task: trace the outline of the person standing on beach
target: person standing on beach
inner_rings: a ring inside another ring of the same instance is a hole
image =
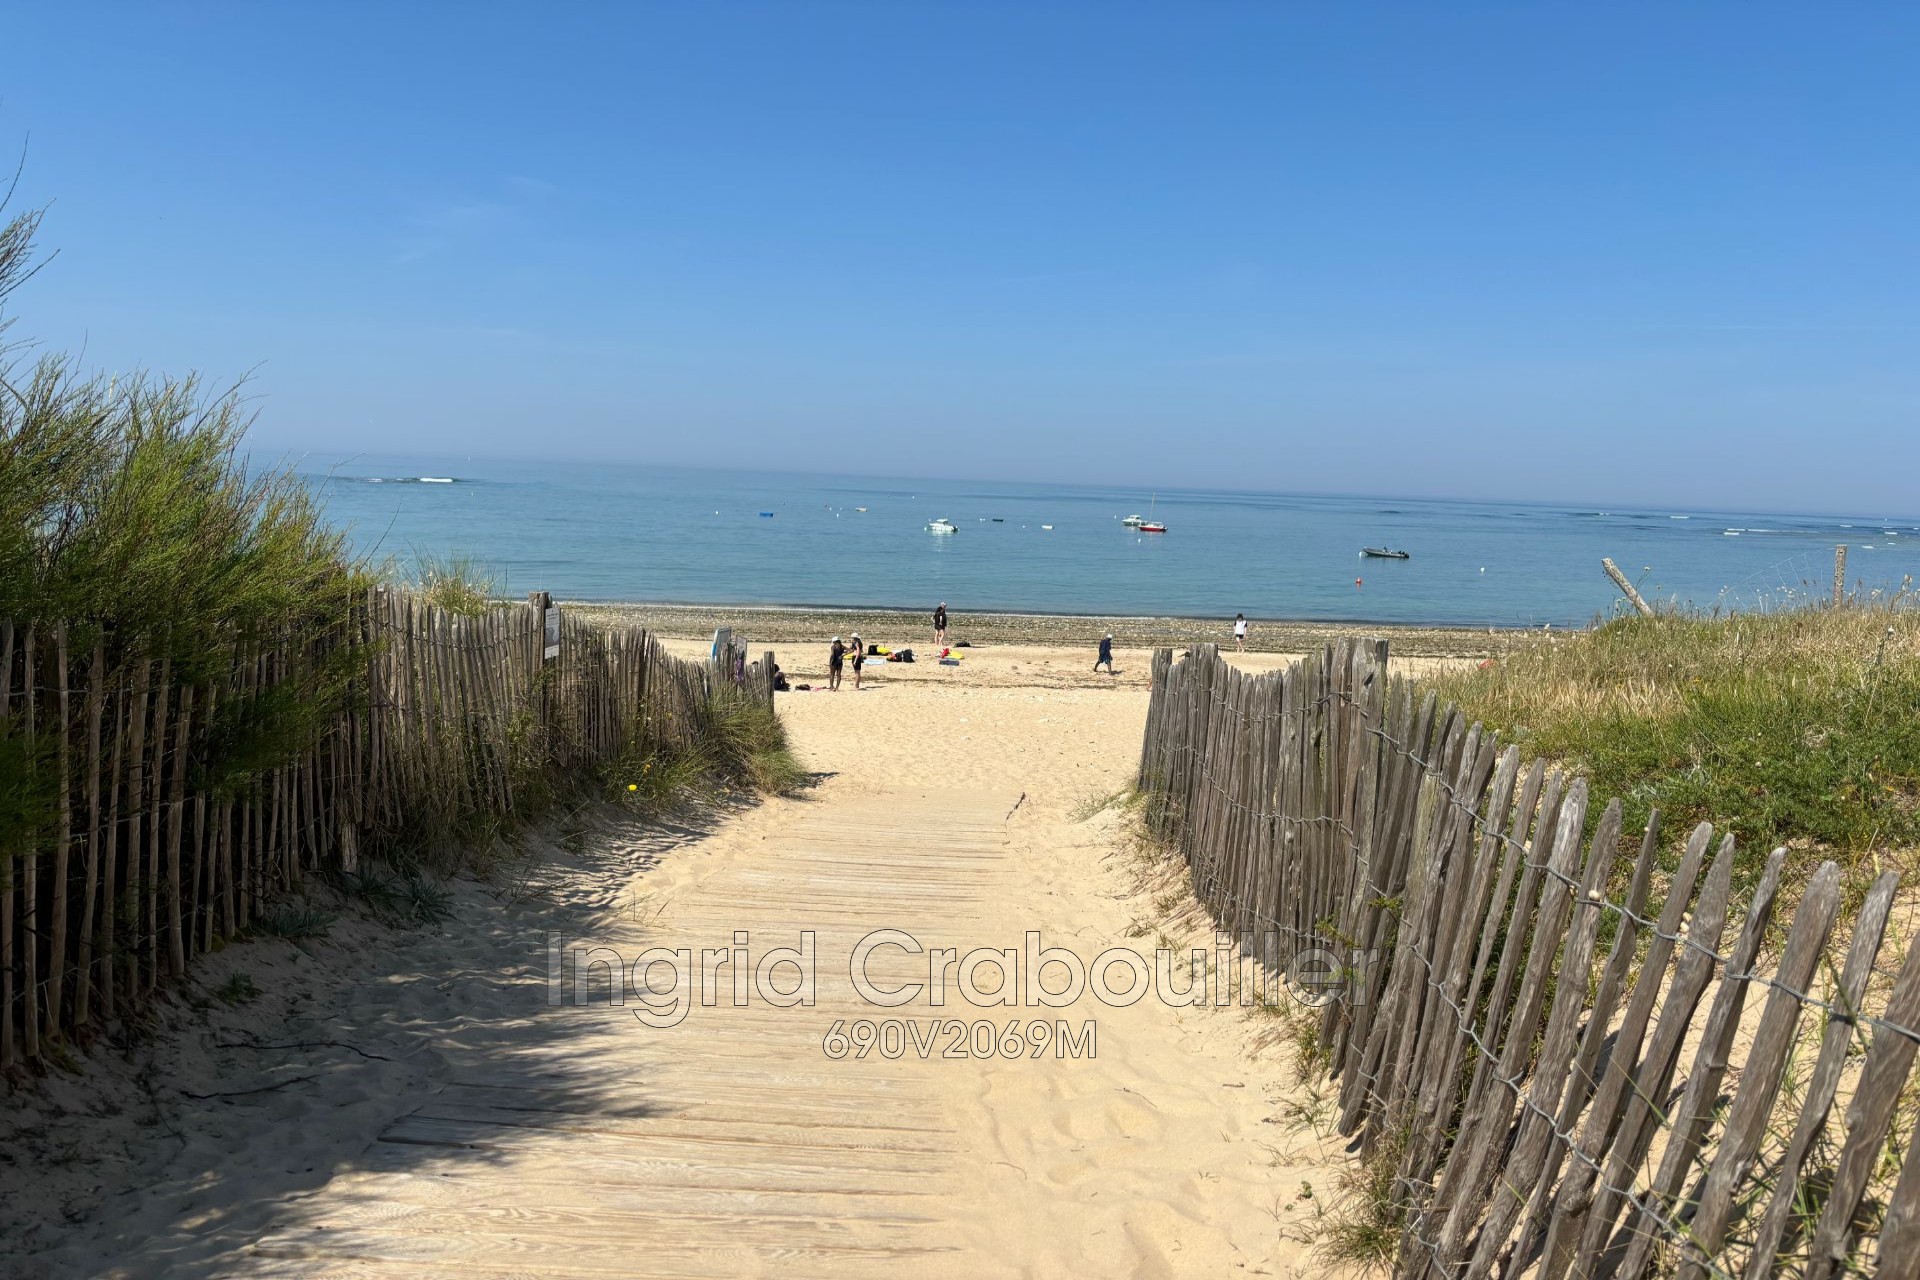
[[[1237,613],[1233,626],[1233,634],[1236,644],[1236,648],[1240,651],[1244,651],[1248,632],[1248,623],[1243,613]]]
[[[1113,635],[1109,633],[1099,642],[1098,656],[1093,669],[1097,673],[1103,663],[1106,667],[1108,675],[1114,675],[1112,653]]]
[[[837,691],[841,680],[846,649],[840,637],[836,635],[832,640],[829,655],[829,691]]]
[[[948,621],[945,602],[940,602],[933,615],[934,644],[938,646],[945,646]]]
[[[865,646],[858,632],[852,633],[849,654],[853,671],[853,687],[858,691],[861,686],[861,673],[865,655]]]

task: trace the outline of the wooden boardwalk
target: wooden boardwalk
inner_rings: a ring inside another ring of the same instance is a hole
[[[845,798],[807,809],[644,921],[627,921],[603,939],[630,959],[646,947],[725,948],[737,929],[751,931],[754,951],[796,944],[801,928],[817,931],[817,1008],[730,1007],[694,1008],[677,1028],[645,1028],[626,1010],[563,1008],[529,1012],[550,1028],[542,1051],[511,1062],[474,1062],[455,1083],[391,1126],[351,1170],[293,1204],[232,1274],[266,1277],[896,1275],[956,1270],[960,1240],[943,1217],[944,1198],[971,1143],[953,1130],[927,1078],[941,1065],[905,1057],[829,1060],[821,1041],[835,1019],[885,1016],[853,993],[845,965],[854,940],[878,927],[906,928],[933,945],[966,944],[1003,869],[1008,794],[909,789]]]

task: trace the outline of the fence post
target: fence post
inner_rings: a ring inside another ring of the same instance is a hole
[[[528,594],[533,645],[530,679],[534,692],[533,707],[538,739],[543,757],[551,750],[552,689],[550,680],[545,678],[549,664],[557,664],[560,646],[559,611],[553,606],[550,593],[543,591],[533,591]]]
[[[1835,608],[1844,604],[1845,590],[1845,576],[1848,547],[1845,543],[1835,547],[1835,559],[1832,589],[1832,603]]]
[[[1650,618],[1655,616],[1655,612],[1641,596],[1610,557],[1603,557],[1602,565],[1605,571],[1629,602],[1642,616]]]

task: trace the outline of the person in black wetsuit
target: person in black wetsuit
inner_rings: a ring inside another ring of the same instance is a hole
[[[1112,663],[1112,650],[1113,636],[1109,632],[1100,642],[1097,659],[1093,669],[1097,672],[1103,663],[1106,667],[1109,675],[1114,674]]]
[[[865,646],[858,632],[852,633],[849,654],[853,671],[854,689],[859,690],[861,683],[861,673],[865,655]]]
[[[829,682],[828,687],[830,691],[837,691],[842,677],[846,647],[838,635],[832,638],[829,655]]]
[[[946,606],[944,602],[940,602],[933,615],[934,645],[944,647],[948,622]]]

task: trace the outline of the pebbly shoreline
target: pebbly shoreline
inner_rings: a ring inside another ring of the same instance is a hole
[[[642,625],[665,636],[705,638],[720,626],[732,627],[756,642],[779,643],[820,642],[857,629],[869,640],[900,644],[925,644],[931,641],[931,612],[882,609],[565,602],[561,606],[582,617],[611,624]],[[1170,617],[1029,614],[998,612],[974,613],[950,608],[949,638],[977,645],[1022,644],[1085,647],[1111,631],[1120,647],[1136,648],[1205,642],[1231,643],[1231,620]],[[1394,652],[1407,656],[1476,657],[1499,651],[1523,633],[1499,629],[1285,621],[1250,619],[1249,650],[1292,654],[1355,633],[1386,638]]]

